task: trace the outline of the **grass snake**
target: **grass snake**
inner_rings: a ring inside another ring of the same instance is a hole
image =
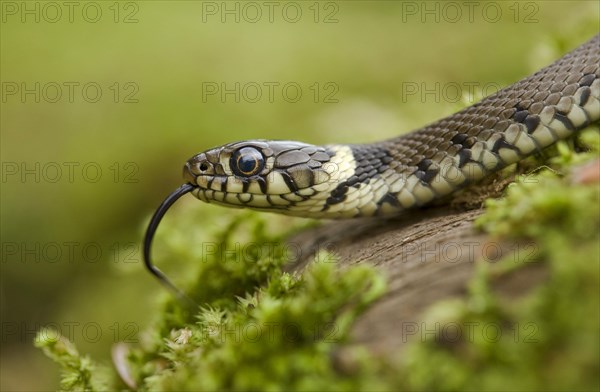
[[[179,197],[190,192],[202,201],[234,207],[243,207],[303,217],[322,218],[347,218],[396,214],[403,210],[431,203],[572,135],[577,131],[600,119],[600,34],[543,69],[458,112],[412,132],[395,138],[370,144],[338,144],[318,146],[295,141],[251,140],[227,144],[195,155],[186,162],[183,173],[186,183],[169,196],[158,209],[152,218],[145,237],[144,252],[146,267],[165,284],[184,297],[150,261],[150,247],[154,233],[165,212]]]

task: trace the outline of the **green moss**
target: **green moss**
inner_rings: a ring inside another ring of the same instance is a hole
[[[346,344],[351,326],[358,315],[385,291],[384,280],[369,265],[338,270],[334,257],[322,255],[300,276],[282,272],[282,266],[299,255],[297,247],[284,241],[292,232],[307,225],[291,226],[289,218],[266,214],[219,210],[218,219],[211,219],[210,208],[199,208],[195,203],[192,208],[180,210],[171,220],[177,226],[166,224],[161,235],[168,240],[167,247],[157,246],[158,259],[198,260],[187,293],[204,307],[197,309],[185,308],[169,295],[165,295],[164,310],[161,316],[149,330],[141,346],[131,350],[129,357],[132,372],[139,387],[152,390],[211,390],[234,389],[244,390],[319,389],[325,388],[354,389],[366,382],[372,384],[375,380],[369,367],[349,377],[336,369],[335,353]],[[205,225],[197,225],[201,216],[204,222],[227,222]]]
[[[168,360],[170,370],[154,376],[147,385],[150,389],[169,390],[191,389],[204,390],[238,389],[245,390],[318,389],[333,385],[355,387],[361,378],[348,379],[334,372],[331,356],[337,346],[346,340],[353,320],[360,311],[383,292],[383,283],[371,268],[363,267],[340,271],[331,264],[315,264],[301,278],[282,273],[270,281],[266,288],[244,298],[237,298],[235,307],[230,310],[203,309],[197,316],[197,321],[186,326],[171,335],[159,354]]]
[[[282,240],[290,231],[275,236],[267,234],[267,222],[276,219],[271,215],[245,213],[234,215],[221,232],[214,235],[216,241],[205,243],[204,249],[212,249],[199,265],[198,277],[189,292],[199,302],[207,305],[198,311],[184,311],[172,300],[167,301],[163,318],[157,322],[157,331],[145,346],[131,352],[131,363],[146,368],[139,373],[140,385],[153,390],[176,390],[187,389],[206,390],[239,389],[244,390],[317,389],[335,385],[343,389],[356,387],[363,380],[362,373],[350,379],[335,371],[332,355],[347,339],[352,322],[364,308],[384,292],[383,279],[377,275],[372,267],[363,266],[341,270],[333,263],[321,262],[313,264],[301,277],[281,272],[281,268],[297,251]],[[186,230],[185,224],[176,230]]]
[[[54,361],[61,366],[62,371],[60,389],[72,391],[97,391],[108,390],[111,383],[111,377],[108,369],[95,363],[87,356],[81,356],[73,344],[63,337],[57,332],[50,329],[44,328],[37,333],[34,343],[36,347],[42,349],[45,354]]]

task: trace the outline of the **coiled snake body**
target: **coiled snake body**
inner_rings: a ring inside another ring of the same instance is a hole
[[[200,200],[235,207],[245,207],[297,216],[323,218],[345,218],[394,214],[409,208],[425,205],[543,149],[600,119],[600,34],[545,68],[465,109],[406,135],[372,144],[318,146],[292,141],[255,140],[232,143],[195,155],[184,166],[184,177],[187,183],[172,194],[155,214],[146,237],[146,255],[149,268],[149,252],[152,235],[166,209],[183,194],[191,192]]]

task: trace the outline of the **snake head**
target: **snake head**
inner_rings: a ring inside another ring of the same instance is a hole
[[[332,159],[335,155],[334,151],[325,147],[290,141],[253,140],[233,143],[212,149],[194,156],[187,161],[183,171],[185,180],[196,187],[192,192],[199,200],[235,207],[244,207],[262,210],[274,210],[292,215],[306,215],[307,208],[318,203],[308,201],[319,193],[328,194],[330,189],[335,186],[334,176],[338,168]]]

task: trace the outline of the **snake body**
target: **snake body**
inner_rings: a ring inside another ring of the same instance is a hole
[[[291,215],[318,218],[345,218],[394,214],[406,209],[424,205],[450,194],[503,168],[543,149],[600,119],[600,34],[543,69],[454,114],[415,131],[395,138],[371,144],[333,145],[317,146],[295,141],[254,140],[232,143],[195,155],[185,163],[184,178],[194,188],[190,191],[200,200],[235,207],[245,207]]]
[[[182,299],[194,303],[185,293],[177,288],[151,261],[151,244],[160,221],[169,208],[182,196],[191,192],[200,200],[232,207],[243,207],[304,217],[325,218],[345,218],[396,214],[406,209],[425,205],[439,199],[570,136],[590,124],[600,120],[600,34],[543,69],[456,113],[408,134],[373,144],[342,144],[319,146],[293,141],[252,140],[227,144],[193,156],[184,165],[185,183],[165,199],[151,218],[144,240],[144,262],[149,271]]]
[[[467,108],[413,132],[391,139],[371,144],[331,145],[317,146],[295,141],[254,140],[232,143],[195,155],[184,165],[184,179],[194,187],[191,191],[199,200],[235,207],[244,207],[298,216],[318,218],[344,218],[394,214],[409,208],[425,205],[543,149],[600,119],[600,34],[550,65]]]

